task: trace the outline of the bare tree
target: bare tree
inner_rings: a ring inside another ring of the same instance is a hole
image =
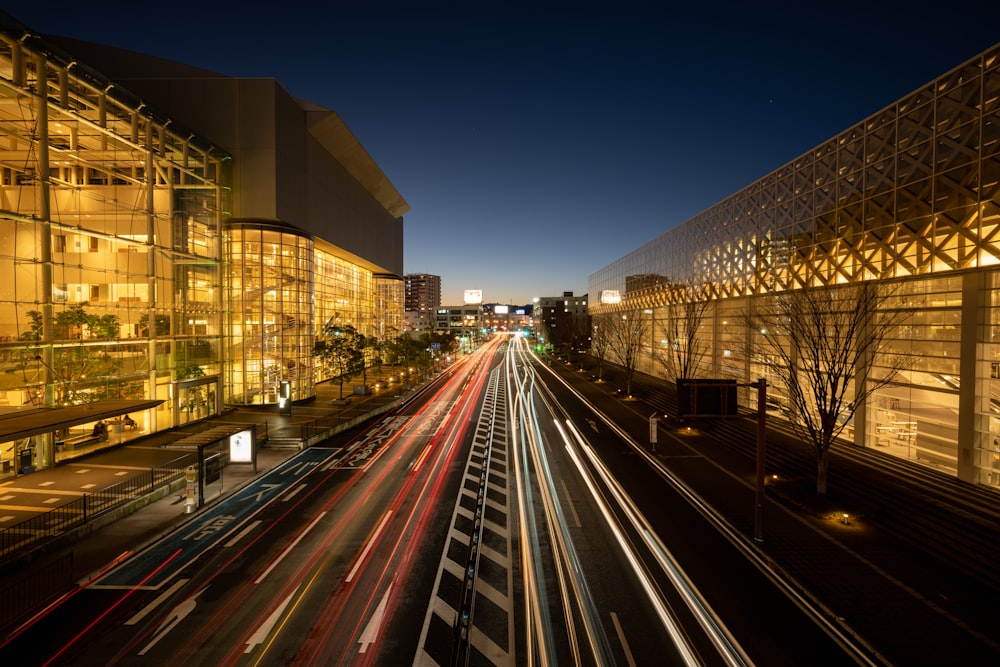
[[[632,397],[631,385],[643,343],[648,337],[650,323],[643,310],[638,307],[612,314],[604,320],[605,326],[610,330],[607,342],[610,352],[615,355],[619,364],[624,368],[626,384],[626,397]]]
[[[611,336],[612,330],[609,320],[615,315],[611,313],[604,313],[593,317],[593,329],[591,339],[591,348],[592,352],[598,361],[598,382],[603,382],[603,375],[604,363],[610,350],[610,345],[609,341]]]
[[[748,322],[761,336],[767,351],[772,353],[774,361],[769,367],[788,392],[793,426],[814,450],[817,463],[816,492],[821,495],[826,495],[830,447],[868,397],[890,382],[902,365],[902,357],[884,353],[894,329],[901,323],[904,311],[886,308],[891,295],[886,287],[873,281],[845,286],[830,286],[790,291],[773,298],[764,310],[748,315]],[[873,378],[876,360],[883,374]]]
[[[673,380],[693,378],[698,367],[708,353],[709,345],[701,335],[700,331],[711,302],[707,299],[695,300],[691,290],[678,290],[677,299],[666,307],[665,336],[666,347],[656,350],[655,357],[663,369],[667,378]]]

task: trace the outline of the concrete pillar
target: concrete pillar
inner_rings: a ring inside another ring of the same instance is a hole
[[[989,381],[989,370],[983,371],[981,349],[984,344],[983,337],[988,301],[989,274],[982,272],[973,272],[963,276],[960,354],[960,375],[957,464],[957,475],[960,480],[977,483],[976,455],[980,448],[980,439],[989,437],[988,422],[985,428],[977,428],[980,414],[989,414],[989,393],[985,383]],[[985,398],[987,404],[983,410],[981,404]]]

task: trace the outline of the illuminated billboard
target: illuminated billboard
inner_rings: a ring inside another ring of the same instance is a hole
[[[494,308],[494,314],[509,314],[509,307],[506,305],[496,305]]]
[[[230,436],[229,440],[230,458],[230,463],[250,463],[254,462],[255,456],[254,448],[255,440],[255,428],[241,431]]]
[[[603,304],[616,304],[621,302],[620,292],[617,290],[602,290],[600,294],[600,302]]]
[[[482,289],[476,290],[464,290],[464,304],[481,304],[483,300]]]

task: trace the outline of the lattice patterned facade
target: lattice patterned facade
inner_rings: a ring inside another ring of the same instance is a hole
[[[643,358],[644,370],[657,372],[654,356],[666,307],[686,291],[675,289],[680,284],[714,301],[703,334],[712,349],[702,373],[749,380],[765,373],[765,365],[753,356],[752,334],[739,325],[740,315],[758,299],[789,290],[870,280],[892,281],[900,295],[893,307],[905,308],[910,322],[892,348],[911,356],[906,379],[874,395],[853,428],[855,441],[951,471],[965,480],[1000,486],[1000,401],[1000,345],[993,342],[1000,323],[996,309],[1000,254],[1000,49],[997,45],[590,276],[591,313],[642,308],[652,317],[654,334]]]

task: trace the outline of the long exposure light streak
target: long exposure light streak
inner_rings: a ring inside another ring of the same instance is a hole
[[[126,598],[130,597],[135,591],[140,589],[143,583],[157,574],[159,570],[167,566],[169,562],[175,558],[180,554],[180,550],[177,550],[148,575],[139,585],[131,589],[114,603],[76,635],[64,646],[60,649],[48,660],[44,664],[45,667],[55,663],[70,647],[78,641],[103,619],[124,602]]]
[[[585,576],[556,490],[556,486],[545,449],[540,443],[542,439],[538,421],[534,411],[530,409],[529,417],[533,425],[533,434],[531,452],[552,544],[556,547],[556,562],[566,611],[576,607],[579,611],[585,627],[584,635],[589,643],[591,654],[597,659],[599,664],[612,664],[610,645],[600,620],[600,614],[595,604]],[[571,637],[576,637],[572,615],[566,612],[567,628]],[[575,654],[579,649],[575,641],[570,644]],[[568,586],[573,590],[573,600],[569,599]],[[578,653],[575,660],[580,663]]]
[[[521,438],[514,451],[523,453],[525,478],[530,478],[533,471],[551,549],[563,610],[563,619],[574,663],[580,665],[582,660],[578,638],[585,638],[593,660],[600,664],[614,664],[611,648],[581,564],[557,490],[557,486],[546,454],[545,441],[535,409],[536,399],[551,415],[553,407],[535,389],[535,373],[524,356],[524,341],[516,337],[508,355],[508,369],[512,376],[520,378],[515,405]],[[540,629],[551,636],[552,630],[546,608],[539,615]],[[537,529],[531,531],[532,554],[539,558],[537,543],[540,533]],[[531,508],[531,485],[525,485],[522,502]],[[577,610],[583,623],[582,631],[577,633],[573,610]],[[544,579],[536,574],[534,584],[541,585],[537,597],[544,595]],[[521,363],[517,363],[515,355],[519,356]],[[528,513],[529,520],[533,520],[533,515]]]
[[[364,549],[360,555],[356,560],[355,565],[345,579],[345,582],[350,583],[353,579],[364,562],[373,545],[377,542],[379,536],[392,515],[392,511],[387,511],[382,520],[379,524],[371,538],[367,541]]]
[[[514,462],[515,484],[519,500],[517,504],[519,543],[532,547],[520,549],[524,582],[525,633],[528,650],[523,662],[528,667],[540,666],[545,667],[555,663],[547,606],[537,598],[545,578],[540,571],[540,549],[537,543],[533,514],[526,510],[532,503],[529,469],[523,453],[525,428],[522,403],[526,401],[524,388],[527,378],[518,376],[512,369],[516,366],[508,355],[507,362],[508,372],[515,381],[508,384],[510,421],[512,425],[512,450]]]
[[[310,494],[323,487],[325,479],[349,463],[350,457],[370,448],[369,442],[379,442],[380,446],[364,456],[364,465],[358,470],[367,471],[402,434],[398,425],[399,417],[390,417],[380,422],[381,426],[369,432],[363,437],[354,440],[338,458],[339,464],[335,466],[325,466],[321,469],[327,474],[310,487]],[[363,494],[362,498],[341,514],[344,518],[324,532],[324,538],[303,563],[297,573],[290,575],[281,593],[275,597],[275,602],[284,598],[302,582],[306,572],[312,571],[311,582],[326,568],[331,552],[330,547],[347,527],[349,519],[360,512],[365,502]],[[364,480],[370,488],[377,488],[383,485],[387,471],[379,475],[367,478],[363,475],[353,475],[324,505],[322,512],[329,512],[335,507],[343,507],[343,502],[349,492]],[[231,615],[244,599],[246,592],[235,594],[223,609],[211,620],[206,622],[202,634]],[[289,606],[286,615],[290,615],[300,606],[299,602],[311,588],[311,584],[302,588],[295,603]],[[255,621],[248,622],[248,628],[257,628],[274,609],[269,605]],[[286,618],[275,629],[275,634],[280,634],[288,619]],[[262,646],[262,656],[266,654],[273,641],[269,641]],[[233,664],[238,659],[234,653],[223,664]],[[258,541],[266,533],[261,533],[252,542]],[[196,646],[199,642],[191,642]]]
[[[47,605],[9,633],[4,642],[0,644],[0,650],[48,615],[102,576],[116,567],[120,563],[130,556],[133,552],[129,550],[124,552],[93,576],[83,585],[69,591]]]
[[[623,553],[646,592],[649,600],[656,611],[662,625],[668,633],[686,665],[697,666],[701,664],[691,647],[682,630],[662,599],[655,586],[648,576],[618,525],[617,521],[603,500],[590,475],[580,460],[561,426],[556,422],[557,427],[563,435],[567,452],[580,474],[621,548]]]
[[[646,544],[685,601],[688,608],[695,616],[720,655],[732,667],[744,667],[752,663],[726,628],[718,615],[710,607],[666,547],[649,526],[648,522],[603,464],[573,423],[567,420],[567,427],[608,490]],[[605,502],[597,494],[582,464],[566,439],[567,448],[594,493],[594,499],[601,507],[616,535],[621,535],[617,522],[613,520]],[[635,564],[634,555],[623,538],[619,536],[619,542],[631,562]],[[637,569],[635,574],[648,583],[645,573]],[[672,622],[664,627],[671,629],[671,636],[675,636]],[[652,595],[652,589],[646,586],[647,593]]]
[[[270,573],[294,548],[311,530],[325,515],[325,512],[318,515],[295,539],[292,543],[288,545],[285,549],[269,566],[253,583],[260,584]]]
[[[786,574],[776,571],[770,561],[764,558],[761,553],[746,541],[737,529],[698,494],[668,470],[663,465],[616,423],[589,401],[563,378],[554,373],[550,376],[584,404],[588,405],[595,417],[630,446],[632,452],[646,461],[673,490],[685,498],[694,509],[708,522],[716,528],[723,537],[776,586],[798,607],[815,622],[825,628],[828,635],[847,651],[861,664],[875,664],[869,656],[866,647],[844,631],[843,627],[824,610],[820,608],[791,583]],[[684,444],[668,432],[667,436]]]
[[[327,599],[314,622],[320,627],[338,627],[348,607],[348,597],[361,597],[361,612],[354,614],[353,628],[336,633],[322,633],[301,646],[296,660],[301,666],[328,664],[369,663],[375,660],[378,653],[372,649],[385,619],[392,615],[397,591],[405,589],[405,584],[394,584],[409,577],[409,565],[420,542],[419,537],[441,495],[445,477],[442,471],[449,467],[472,420],[470,415],[484,386],[484,374],[475,372],[478,362],[466,376],[450,375],[444,385],[414,419],[418,421],[421,415],[437,415],[438,426],[418,457],[422,461],[415,467],[428,469],[416,476],[413,463],[404,467],[410,469],[390,498],[386,515],[367,544],[365,551],[378,547],[381,552],[378,559],[359,556],[350,576],[358,590],[341,589],[340,594]],[[418,428],[413,436],[399,433],[394,445],[401,452],[396,461],[409,460],[409,454],[402,453],[418,447],[425,436]],[[362,576],[370,563],[377,561],[381,564],[378,570],[364,576],[366,583],[362,588]],[[369,479],[369,488],[376,489],[384,485]],[[392,530],[388,521],[390,513]]]

